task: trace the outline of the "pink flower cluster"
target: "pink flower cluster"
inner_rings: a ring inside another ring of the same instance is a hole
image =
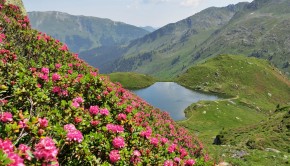
[[[146,130],[141,132],[140,135],[141,136],[146,138],[149,139],[152,133],[152,129],[148,126]]]
[[[53,73],[52,77],[52,81],[55,82],[60,80],[61,78],[61,76],[57,73]]]
[[[35,145],[35,152],[32,154],[34,154],[36,159],[41,160],[48,163],[51,162],[57,162],[57,158],[58,150],[55,145],[54,141],[50,138],[49,137],[45,137],[40,140],[38,144]]]
[[[111,124],[107,124],[106,126],[107,130],[113,133],[120,133],[124,132],[124,130],[123,126]]]
[[[66,136],[68,141],[75,141],[79,143],[82,142],[83,138],[83,137],[82,133],[78,130],[77,130],[73,124],[66,124],[68,125],[64,125],[64,130],[67,131],[67,135]]]
[[[109,114],[109,113],[108,109],[104,108],[105,109],[101,109],[100,112],[101,115],[108,116]]]
[[[19,150],[24,158],[24,159],[29,160],[31,160],[31,156],[28,154],[31,153],[31,148],[24,144],[20,144],[18,150],[19,148]]]
[[[5,34],[0,34],[0,43],[1,43],[4,41],[2,40],[6,38]]]
[[[25,161],[14,152],[14,147],[11,141],[9,140],[2,140],[0,137],[0,150],[4,152],[6,155],[7,153],[8,158],[10,159],[12,163],[8,165],[11,166],[24,166],[23,162]]]
[[[113,139],[113,143],[112,141],[114,147],[117,148],[123,148],[125,145],[124,138],[122,137],[117,137]]]
[[[126,120],[127,117],[126,114],[121,113],[117,115],[119,116],[117,118],[119,121]]]
[[[66,44],[63,45],[63,46],[59,48],[59,50],[64,51],[68,51],[68,48]]]
[[[46,128],[48,125],[48,120],[45,118],[38,118],[38,123],[39,121],[40,128]]]
[[[41,73],[38,74],[38,77],[43,80],[46,81],[48,81],[49,77],[48,75],[49,73],[49,68],[44,68],[44,66],[41,70]]]
[[[77,97],[73,99],[73,101],[72,106],[76,108],[80,107],[80,104],[84,102],[83,98],[79,97]]]
[[[1,112],[0,115],[0,122],[4,122],[4,123],[13,121],[13,117],[11,113],[9,112]]]
[[[121,157],[118,150],[112,150],[109,155],[109,158],[112,163],[115,163],[121,159]]]
[[[99,112],[99,108],[96,104],[96,106],[90,106],[89,111],[91,115],[97,115]]]

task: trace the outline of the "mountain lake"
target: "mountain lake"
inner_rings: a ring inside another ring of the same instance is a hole
[[[171,117],[175,120],[181,120],[185,119],[185,115],[184,110],[193,103],[195,103],[201,100],[210,100],[212,101],[217,100],[220,98],[218,96],[209,94],[202,93],[191,90],[188,89],[174,82],[156,82],[156,83],[146,88],[137,90],[133,90],[133,92],[153,106],[158,108],[169,113]]]

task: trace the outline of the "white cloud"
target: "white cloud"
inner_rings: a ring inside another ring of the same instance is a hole
[[[180,4],[180,5],[188,7],[196,7],[198,4],[199,6],[199,4],[201,0],[183,0]]]

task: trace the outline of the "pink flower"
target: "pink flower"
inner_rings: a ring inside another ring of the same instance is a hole
[[[118,150],[112,150],[109,155],[109,158],[112,163],[116,163],[117,161],[121,159],[120,155]]]
[[[130,113],[132,112],[133,108],[132,106],[127,106],[126,110],[125,111],[125,112]]]
[[[134,150],[133,153],[134,156],[139,157],[141,156],[141,154],[138,150]]]
[[[25,166],[23,162],[25,161],[15,153],[14,152],[10,152],[9,154],[8,152],[8,158],[13,162],[7,166]]]
[[[0,137],[0,149],[4,151],[2,152],[8,153],[9,152],[13,152],[14,150],[14,149],[13,145],[11,141],[7,139],[8,140],[2,140]]]
[[[77,97],[73,99],[73,103],[74,102],[80,103],[79,104],[84,102],[83,98],[81,97]]]
[[[78,124],[78,123],[82,122],[82,118],[80,117],[75,117],[74,120],[74,122]]]
[[[161,142],[162,144],[166,144],[168,141],[168,139],[166,138],[161,138]]]
[[[91,70],[90,74],[94,77],[98,76],[97,75],[97,72],[92,72]]]
[[[84,102],[84,101],[81,97],[77,97],[73,99],[73,101],[72,106],[76,108],[80,107],[80,104]]]
[[[64,51],[68,51],[68,48],[66,44],[65,44],[60,48],[59,49],[59,50]]]
[[[64,126],[64,130],[68,132],[69,131],[77,130],[73,124],[67,124],[65,125]]]
[[[61,67],[61,64],[55,64],[55,68],[58,69]]]
[[[0,122],[3,121],[1,122],[5,122],[4,123],[13,121],[13,117],[11,113],[9,112],[3,112],[1,113],[0,114]]]
[[[121,113],[117,115],[119,116],[117,118],[120,122],[122,120],[126,120],[127,116],[126,118],[126,114]]]
[[[41,119],[43,118],[39,118],[38,121],[40,125],[40,128],[46,128],[48,125],[48,120],[45,118]]]
[[[120,137],[115,137],[117,138],[114,138],[113,142],[112,142],[114,147],[117,148],[123,148],[125,145],[124,138]]]
[[[74,102],[73,101],[72,106],[76,108],[80,107],[80,104],[78,102]]]
[[[175,157],[174,160],[174,162],[179,163],[180,163],[181,159],[179,157]]]
[[[66,90],[62,90],[61,95],[66,96],[68,96],[68,91]]]
[[[177,146],[176,144],[173,144],[168,147],[168,151],[169,153],[173,153],[175,150]]]
[[[173,161],[169,160],[167,160],[164,162],[164,166],[173,166]]]
[[[72,74],[73,72],[73,70],[68,70],[68,74]]]
[[[4,41],[2,40],[6,38],[5,34],[0,34],[0,43],[1,43]]]
[[[42,73],[45,74],[49,74],[49,69],[48,68],[44,68],[44,66],[41,70]]]
[[[151,138],[150,141],[151,144],[155,146],[158,146],[159,140],[156,138]]]
[[[40,160],[44,160],[45,162],[56,161],[57,161],[57,158],[58,150],[55,145],[54,141],[50,138],[48,137],[44,137],[46,138],[42,138],[39,143],[35,145],[35,152],[33,153],[36,159]]]
[[[189,159],[185,161],[185,166],[193,166],[195,164],[195,160],[191,159]]]
[[[30,69],[31,72],[35,72],[36,70],[36,68],[32,67]]]
[[[104,108],[106,109],[101,109],[100,112],[100,114],[105,116],[109,115],[109,113],[108,109]]]
[[[52,92],[55,93],[60,93],[61,92],[61,88],[57,86],[56,86],[52,88]]]
[[[24,128],[28,126],[27,125],[28,119],[25,119],[21,121],[20,120],[18,124],[20,128]]]
[[[23,155],[25,159],[30,160],[31,160],[31,156],[28,154],[31,153],[31,148],[24,144],[20,144],[18,149],[19,149],[22,155]]]
[[[97,105],[95,106],[90,106],[90,107],[89,111],[91,115],[97,115],[99,111],[99,107]]]
[[[69,130],[66,136],[68,141],[75,141],[79,143],[82,142],[83,138],[83,137],[82,133],[78,130],[71,130],[70,132]]]
[[[179,151],[181,155],[179,156],[182,158],[183,158],[188,155],[187,151],[183,148],[182,147]]]
[[[108,131],[115,133],[119,133],[124,132],[124,128],[122,126],[111,124],[107,124],[106,127]]]
[[[48,81],[48,77],[49,78],[47,74],[39,73],[38,77],[43,80],[46,81]]]
[[[94,120],[93,120],[90,122],[92,126],[96,126],[101,122]]]
[[[60,80],[61,78],[61,76],[59,74],[55,73],[52,75],[52,81],[55,81],[53,82]]]
[[[148,139],[149,139],[152,133],[152,130],[149,126],[146,131],[142,131],[140,134],[140,136],[144,137]]]

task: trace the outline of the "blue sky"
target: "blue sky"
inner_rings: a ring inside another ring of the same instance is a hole
[[[119,21],[138,26],[147,26],[160,27],[170,23],[176,22],[187,17],[192,15],[206,8],[213,6],[219,7],[246,1],[250,2],[253,0],[23,0],[25,7],[27,11],[60,11],[75,15],[82,15],[99,17],[104,18],[108,18],[115,21]]]

